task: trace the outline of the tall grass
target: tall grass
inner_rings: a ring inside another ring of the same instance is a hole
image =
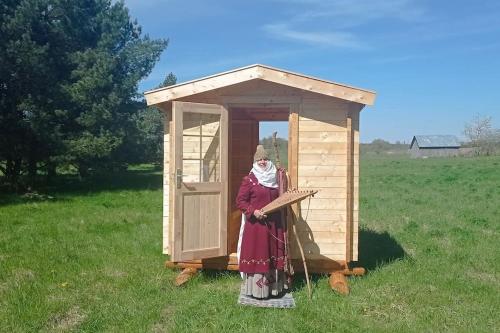
[[[442,159],[412,160],[396,157],[369,157],[361,161],[360,230],[360,265],[368,268],[367,276],[350,279],[351,294],[346,297],[338,296],[329,289],[326,276],[318,275],[313,278],[313,301],[308,301],[303,278],[297,277],[294,291],[297,307],[291,310],[251,308],[236,305],[240,279],[236,273],[204,271],[180,289],[172,284],[177,272],[163,268],[165,257],[161,253],[161,175],[150,169],[137,169],[80,182],[70,177],[61,178],[57,184],[42,190],[40,195],[20,196],[0,194],[0,332],[75,331],[89,332],[274,331],[355,331],[386,332],[459,331],[490,332],[500,329],[498,314],[500,307],[500,254],[498,250],[500,205],[500,158]]]

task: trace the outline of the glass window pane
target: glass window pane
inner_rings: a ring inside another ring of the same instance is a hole
[[[220,115],[186,112],[183,116],[183,182],[217,182],[221,181],[220,172]]]

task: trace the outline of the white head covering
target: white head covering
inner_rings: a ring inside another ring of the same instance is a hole
[[[259,183],[260,184],[267,187],[276,188],[278,187],[276,176],[277,170],[275,166],[269,159],[266,166],[264,169],[259,166],[257,162],[253,162],[253,167],[251,171],[256,177]]]

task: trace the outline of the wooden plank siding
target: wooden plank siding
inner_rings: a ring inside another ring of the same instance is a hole
[[[309,258],[328,258],[336,260],[345,260],[346,256],[347,223],[348,219],[347,202],[348,149],[347,118],[349,112],[353,113],[352,103],[341,100],[322,98],[304,98],[299,119],[298,188],[311,188],[319,191],[314,197],[301,203],[301,220],[298,224],[299,235]],[[355,129],[353,151],[353,209],[351,230],[352,234],[353,260],[357,260],[358,204],[357,198],[359,182],[359,136],[356,124]]]

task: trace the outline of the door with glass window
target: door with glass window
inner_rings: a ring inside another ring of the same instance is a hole
[[[172,171],[175,171],[173,189],[173,243],[172,260],[176,262],[182,261],[208,258],[227,255],[227,173],[228,160],[227,156],[228,138],[228,131],[227,110],[221,105],[181,102],[173,102],[173,146],[174,158]]]

